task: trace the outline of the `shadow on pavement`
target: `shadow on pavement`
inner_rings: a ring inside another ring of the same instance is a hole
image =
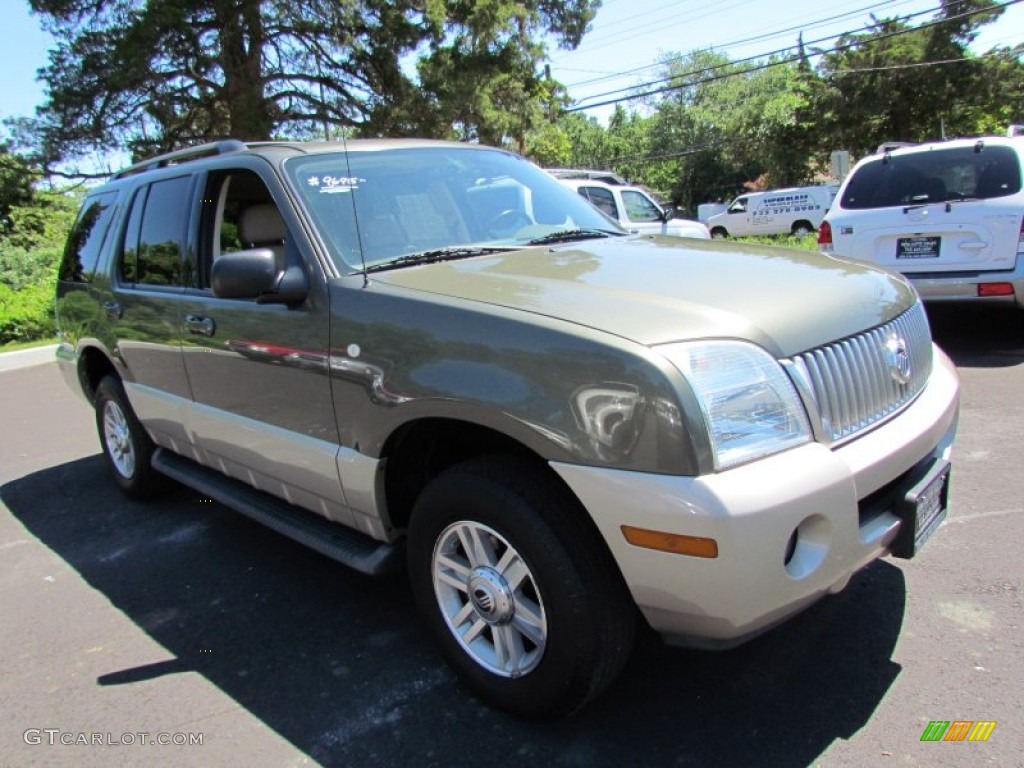
[[[931,304],[926,306],[934,340],[959,367],[984,368],[998,368],[1024,364],[1024,311],[1011,306],[988,306],[964,304]]]
[[[646,634],[620,681],[593,706],[568,721],[536,725],[522,723],[483,707],[460,688],[421,631],[402,575],[375,580],[355,573],[180,487],[164,498],[144,505],[124,499],[116,490],[99,455],[29,475],[0,488],[0,495],[14,516],[139,627],[167,649],[174,659],[128,669],[109,669],[96,685],[124,685],[186,671],[196,671],[300,750],[325,765],[474,765],[494,762],[557,766],[632,766],[646,765],[801,766],[813,763],[834,740],[849,738],[867,722],[901,670],[891,659],[900,632],[906,596],[902,571],[883,561],[858,574],[843,593],[825,600],[793,621],[738,649],[718,654],[672,649]]]

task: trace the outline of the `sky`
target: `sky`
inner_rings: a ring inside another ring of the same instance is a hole
[[[576,52],[551,49],[552,76],[568,86],[572,97],[580,102],[593,94],[634,85],[657,74],[656,63],[661,54],[682,53],[698,48],[712,47],[736,59],[762,55],[794,44],[801,28],[805,42],[862,28],[870,22],[869,13],[885,16],[904,15],[933,10],[940,5],[939,0],[891,0],[885,3],[866,0],[623,0],[604,0],[588,34]],[[44,98],[43,86],[35,80],[37,70],[46,64],[52,39],[40,29],[39,19],[31,14],[26,0],[2,0],[6,10],[0,30],[0,118],[31,115]],[[997,22],[987,26],[973,48],[979,53],[996,46],[1011,46],[1024,40],[1024,1],[1009,6]],[[604,120],[610,112],[611,107],[586,112]],[[927,13],[912,20],[918,24],[932,16]]]

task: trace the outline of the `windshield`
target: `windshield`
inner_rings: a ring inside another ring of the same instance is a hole
[[[418,262],[403,257],[448,249],[460,254],[523,247],[534,241],[569,230],[580,233],[579,238],[626,232],[591,205],[543,171],[518,156],[499,150],[474,146],[437,145],[396,148],[350,146],[350,151],[290,158],[285,165],[291,183],[297,189],[340,270],[347,273],[392,262],[413,264]]]

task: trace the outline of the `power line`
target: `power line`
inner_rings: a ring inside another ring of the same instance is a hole
[[[714,50],[723,52],[730,48],[762,40],[769,40],[793,32],[810,30],[850,16],[854,16],[886,6],[902,5],[913,0],[900,0],[894,3],[890,0],[885,0],[873,4],[804,24],[800,24],[761,34],[741,39],[710,46]],[[674,56],[663,62],[659,62],[616,73],[602,73],[603,76],[573,83],[566,83],[566,87],[573,88],[609,80],[618,79],[627,75],[655,69],[673,61],[681,60],[683,56]],[[922,13],[929,13],[941,10],[940,6]],[[567,71],[587,71],[585,70],[573,70],[567,67],[561,67]]]
[[[843,75],[873,72],[899,70],[935,66],[972,61],[976,61],[983,58],[998,55],[998,52],[991,51],[972,57],[964,57],[926,62],[919,62],[903,64],[842,70],[833,70],[829,75]]]
[[[800,54],[776,61],[771,61],[741,70],[707,77],[676,85],[668,85],[642,92],[594,103],[579,104],[566,108],[565,112],[576,112],[643,98],[731,77],[740,76],[799,61]],[[1008,0],[986,8],[977,9],[923,24],[916,27],[872,36],[868,42],[874,42],[916,32],[947,23],[1004,8],[1019,3],[1023,0]],[[798,46],[791,46],[756,57],[751,57],[677,75],[673,75],[637,85],[632,88],[643,88],[703,73],[711,72],[768,56],[787,53]],[[864,40],[855,41],[823,50],[818,50],[804,54],[809,58],[848,50],[862,44]],[[810,45],[832,39],[867,31],[870,27],[864,28],[826,37],[804,44]],[[592,96],[587,99],[620,93],[632,89],[623,88]],[[903,21],[921,15],[927,11],[904,17]]]
[[[658,78],[648,81],[591,95],[583,99],[586,100],[623,93],[653,86],[681,78],[722,69],[727,67],[761,60],[767,57],[787,54],[798,48],[797,44],[785,47],[712,66],[692,71]],[[865,32],[871,29],[870,25],[815,39],[804,43],[805,47],[829,41],[849,35],[853,35]],[[917,12],[901,18],[900,21],[905,22],[916,17],[933,13],[937,10],[941,10],[941,7]],[[927,25],[922,25],[913,29],[924,29]],[[1012,0],[1008,5],[1021,0]]]

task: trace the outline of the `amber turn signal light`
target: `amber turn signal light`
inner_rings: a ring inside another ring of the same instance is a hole
[[[718,554],[718,548],[716,540],[708,538],[690,536],[650,530],[624,525],[620,527],[626,540],[632,545],[675,554],[679,554],[705,558],[716,558]]]

